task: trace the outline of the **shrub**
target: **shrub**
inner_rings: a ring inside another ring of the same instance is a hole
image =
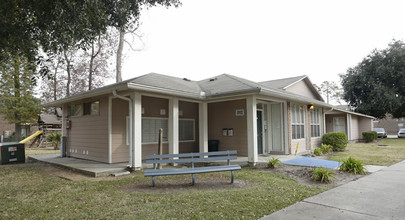
[[[331,132],[324,134],[322,137],[322,144],[329,145],[331,145],[334,152],[335,151],[342,151],[346,148],[347,144],[347,137],[345,133],[343,132]]]
[[[329,153],[333,151],[333,149],[331,145],[323,144],[322,143],[320,148],[323,154],[325,154]]]
[[[320,167],[319,168],[313,169],[312,179],[314,179],[314,181],[320,181],[322,183],[330,183],[332,180],[332,178],[335,178],[335,173],[326,168]]]
[[[370,131],[366,132],[362,132],[363,140],[365,140],[366,144],[367,143],[371,142],[377,139],[378,138],[377,133],[378,132],[373,131]]]
[[[55,133],[51,133],[46,136],[47,141],[51,142],[54,146],[55,151],[56,150],[60,148],[59,147],[61,140],[61,136],[62,136],[61,132],[53,132]]]
[[[342,163],[339,170],[342,171],[349,172],[355,174],[366,174],[366,170],[364,166],[362,161],[350,157],[346,160],[342,161]]]
[[[323,155],[322,154],[322,149],[320,148],[316,148],[313,153],[317,156]]]
[[[268,164],[267,162],[268,167],[274,169],[272,168],[277,168],[282,166],[282,162],[278,159],[273,157],[268,161]]]

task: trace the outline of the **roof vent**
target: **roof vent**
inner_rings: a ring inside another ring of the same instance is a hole
[[[184,78],[182,79],[185,81],[192,81],[190,79]]]
[[[217,78],[212,78],[208,80],[211,82],[217,80]]]

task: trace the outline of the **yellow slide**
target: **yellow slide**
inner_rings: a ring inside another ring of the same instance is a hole
[[[42,131],[38,131],[36,132],[30,136],[19,142],[20,143],[25,143],[32,139],[33,138],[37,136],[42,134],[44,132]]]

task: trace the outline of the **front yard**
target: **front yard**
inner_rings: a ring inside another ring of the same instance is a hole
[[[157,177],[157,185],[154,189],[151,185],[151,178],[144,178],[142,172],[136,172],[127,176],[95,178],[85,176],[63,169],[40,163],[26,163],[24,164],[0,165],[0,172],[0,219],[149,219],[236,219],[257,219],[309,197],[324,191],[337,185],[310,184],[285,176],[291,172],[287,166],[270,172],[267,168],[252,169],[248,168],[235,172],[235,184],[230,184],[230,172],[204,174],[196,175],[197,185],[190,186],[191,179],[190,175]],[[330,159],[339,161],[350,156],[364,161],[365,164],[389,166],[405,159],[405,139],[384,139],[375,143],[363,144],[365,143],[349,144],[346,151],[333,154]],[[27,155],[54,153],[59,153],[51,149],[41,149],[34,148],[25,150]]]
[[[0,189],[1,219],[143,219],[192,219],[196,218],[213,219],[232,219],[237,218],[256,219],[326,190],[325,188],[300,185],[297,181],[284,176],[247,169],[235,172],[235,184],[230,185],[230,172],[196,175],[197,187],[190,186],[191,176],[187,175],[157,178],[156,193],[147,193],[141,191],[145,189],[150,192],[151,184],[151,179],[143,177],[142,171],[128,176],[117,178],[109,177],[97,179],[71,174],[67,178],[64,170],[40,163],[28,163],[16,165],[4,165],[0,166],[1,185]],[[162,184],[171,190],[166,192],[161,190]],[[220,185],[222,189],[214,189]]]
[[[348,144],[346,151],[337,153],[332,156],[328,158],[329,160],[340,161],[349,157],[349,156],[358,159],[362,160],[365,165],[372,165],[389,166],[399,162],[405,160],[405,139],[386,139],[380,139],[376,142],[372,143],[364,143]]]

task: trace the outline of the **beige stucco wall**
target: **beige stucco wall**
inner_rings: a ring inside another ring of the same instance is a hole
[[[246,99],[241,99],[237,100],[229,101],[210,103],[208,105],[208,140],[219,140],[219,150],[237,150],[239,156],[248,156],[247,133]],[[222,135],[223,128],[233,128],[234,136],[231,137]],[[235,113],[236,109],[244,109],[246,115],[242,116],[236,116]]]
[[[318,99],[314,94],[313,92],[304,80],[302,80],[286,88],[286,91],[294,93],[299,95],[304,96],[309,98]]]
[[[99,98],[87,99],[82,101],[76,104],[94,101],[99,101],[99,115],[70,116],[69,118],[71,122],[71,128],[67,130],[67,155],[69,156],[108,163],[108,97],[97,97]]]

